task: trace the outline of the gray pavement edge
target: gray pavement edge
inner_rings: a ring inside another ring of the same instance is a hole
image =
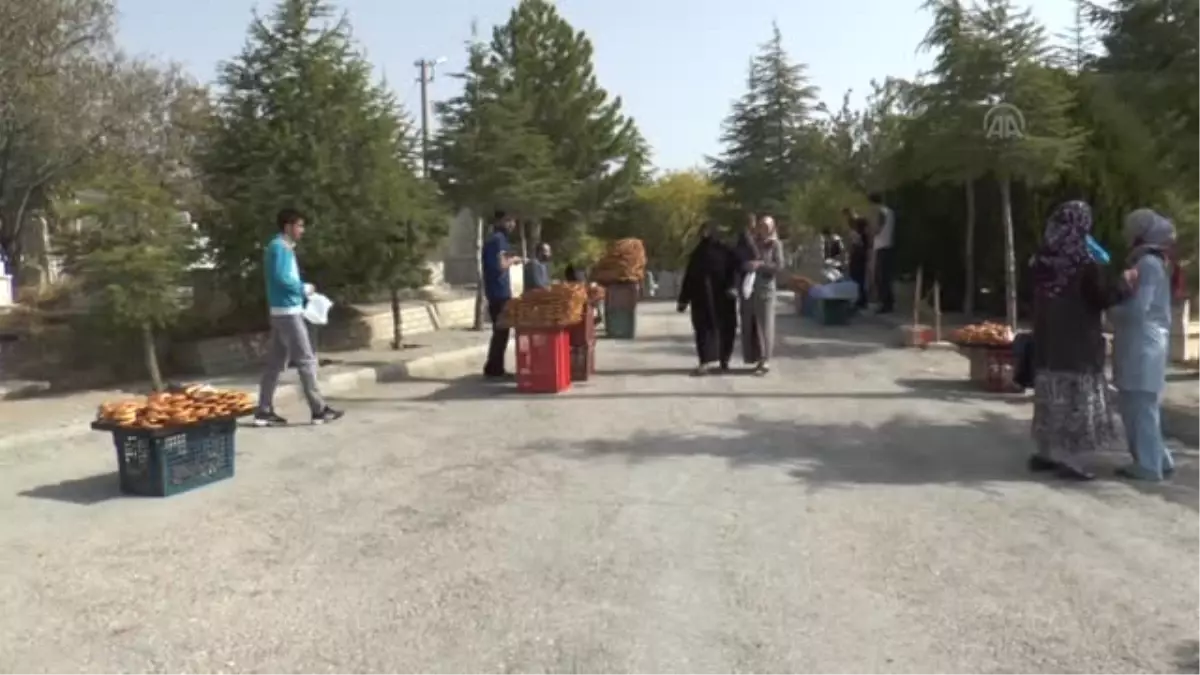
[[[482,344],[434,353],[402,362],[375,364],[361,367],[341,368],[319,375],[322,394],[344,393],[369,384],[400,381],[406,379],[450,379],[466,376],[478,370],[487,350],[487,344]],[[93,419],[89,417],[85,419],[63,420],[52,427],[8,435],[0,437],[0,451],[22,445],[62,441],[91,433],[90,425]],[[276,401],[294,400],[303,395],[298,383],[284,383],[279,385],[276,395]]]

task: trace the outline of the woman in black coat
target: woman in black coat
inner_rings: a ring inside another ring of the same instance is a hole
[[[681,313],[690,310],[699,365],[693,374],[703,375],[708,373],[713,363],[719,363],[722,372],[728,370],[737,331],[737,313],[738,263],[733,251],[718,239],[715,224],[706,223],[701,240],[690,255],[678,299],[678,309]]]

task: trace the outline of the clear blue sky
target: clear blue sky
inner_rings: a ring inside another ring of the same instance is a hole
[[[915,51],[930,22],[914,0],[558,0],[560,11],[578,28],[585,29],[594,43],[596,68],[601,84],[613,95],[619,95],[653,147],[656,166],[675,170],[696,165],[718,150],[719,127],[732,102],[744,89],[747,60],[770,34],[771,20],[778,21],[792,58],[808,65],[810,77],[829,106],[837,108],[846,89],[854,89],[856,105],[865,97],[871,79],[890,75],[910,77],[928,64],[928,56]],[[413,61],[422,57],[447,57],[444,72],[461,71],[472,18],[478,19],[481,35],[506,18],[516,0],[343,0],[335,4],[348,12],[357,37],[369,57],[413,114],[420,108]],[[243,45],[252,8],[268,9],[272,2],[251,0],[119,0],[122,46],[134,53],[179,61],[202,81],[212,81],[217,63],[235,55]],[[1035,13],[1054,33],[1071,24],[1071,0],[1035,0]],[[457,84],[452,78],[438,78],[430,87],[434,100],[454,96]]]

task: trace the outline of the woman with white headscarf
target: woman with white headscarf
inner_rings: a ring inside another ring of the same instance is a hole
[[[753,280],[749,282],[750,290],[749,297],[742,302],[742,340],[743,357],[747,364],[754,364],[756,374],[765,375],[769,370],[769,364],[773,351],[775,335],[776,277],[785,266],[782,245],[778,238],[774,219],[770,216],[764,216],[759,220],[754,242],[754,258],[745,264],[745,272],[754,274]]]
[[[1136,273],[1136,290],[1130,298],[1116,307],[1112,313],[1114,327],[1113,364],[1114,384],[1118,390],[1118,404],[1134,464],[1118,471],[1127,478],[1158,481],[1174,472],[1174,462],[1162,436],[1160,410],[1165,384],[1171,323],[1172,275],[1169,251],[1175,240],[1175,228],[1169,220],[1150,209],[1139,209],[1129,214],[1125,219],[1124,235],[1131,248],[1127,266]]]

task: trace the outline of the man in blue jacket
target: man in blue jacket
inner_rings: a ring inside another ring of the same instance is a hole
[[[284,426],[288,421],[273,411],[273,400],[279,377],[290,361],[296,364],[304,394],[309,404],[312,424],[322,424],[340,419],[344,413],[328,407],[320,394],[317,379],[317,359],[311,344],[307,326],[302,314],[308,296],[313,293],[313,287],[301,280],[294,248],[303,235],[305,227],[304,216],[296,209],[285,208],[277,214],[278,235],[267,244],[264,257],[264,274],[270,313],[270,333],[265,369],[261,380],[258,407],[254,420],[255,426]]]
[[[515,226],[515,219],[501,210],[494,214],[493,231],[484,243],[481,262],[484,290],[488,311],[493,327],[484,374],[487,378],[503,378],[507,375],[504,369],[507,346],[510,335],[510,328],[499,326],[498,321],[504,307],[511,298],[510,267],[520,261],[520,257],[509,253],[509,237]]]

